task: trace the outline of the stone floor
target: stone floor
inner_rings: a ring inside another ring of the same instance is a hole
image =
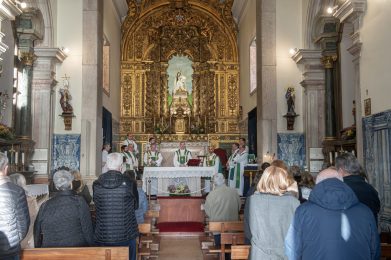
[[[179,260],[183,259],[190,260],[203,260],[202,252],[200,248],[199,237],[174,237],[166,236],[161,238],[160,245],[159,256],[159,260]]]

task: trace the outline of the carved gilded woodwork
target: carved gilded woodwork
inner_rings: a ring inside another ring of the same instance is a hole
[[[170,126],[167,133],[175,133],[175,128],[173,120],[174,115],[172,111],[179,109],[184,109],[180,103],[175,109],[170,108],[168,100],[170,95],[167,70],[170,59],[174,56],[187,56],[192,62],[193,71],[192,80],[192,102],[190,106],[191,111],[181,128],[176,134],[182,133],[184,128],[189,134],[191,127],[190,122],[198,122],[198,127],[202,128],[206,134],[229,134],[237,135],[239,131],[238,123],[239,103],[239,71],[237,41],[237,27],[233,19],[231,11],[233,0],[127,0],[129,8],[127,16],[122,25],[121,60],[121,133],[132,132],[141,136],[145,134],[153,134],[163,126]]]

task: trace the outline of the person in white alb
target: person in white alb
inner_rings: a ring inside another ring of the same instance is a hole
[[[150,146],[150,150],[144,153],[144,157],[143,162],[144,162],[144,166],[151,167],[160,167],[163,160],[163,158],[162,154],[158,151],[157,152],[157,147],[156,143],[152,143]]]
[[[103,145],[102,154],[102,173],[103,173],[107,172],[107,168],[106,164],[107,160],[107,157],[111,148],[110,144],[107,143]]]
[[[127,145],[132,144],[134,148],[134,153],[137,157],[139,153],[137,144],[136,143],[133,135],[131,134],[133,133],[128,133],[127,135],[127,139],[126,139],[122,142],[122,146],[123,145],[129,146]]]
[[[244,167],[247,165],[248,161],[248,152],[247,154],[246,149],[243,145],[239,147],[239,144],[236,143],[232,145],[233,154],[230,157],[228,161],[229,173],[229,186],[233,188],[236,188],[240,196],[243,196],[244,180]]]
[[[179,149],[174,152],[174,154],[173,163],[174,167],[182,167],[187,166],[188,161],[193,158],[190,151],[186,149],[186,145],[185,142],[181,141],[180,144]]]
[[[246,144],[246,139],[242,137],[243,138],[239,138],[239,146],[245,146],[245,149],[247,153],[249,152],[249,148]]]

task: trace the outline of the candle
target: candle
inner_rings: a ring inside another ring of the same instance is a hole
[[[352,152],[353,156],[355,156],[355,151],[353,149]]]
[[[7,156],[7,151],[4,151],[5,156]]]
[[[25,164],[25,155],[22,151],[22,164]]]
[[[333,155],[331,151],[329,154],[329,160],[332,165],[333,159]]]
[[[18,152],[15,152],[15,164],[18,164]]]

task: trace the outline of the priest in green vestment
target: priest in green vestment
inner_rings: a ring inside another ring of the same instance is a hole
[[[190,151],[186,149],[186,145],[184,141],[180,142],[180,146],[179,149],[174,152],[174,154],[173,163],[174,167],[185,167],[190,159],[192,159],[192,156]]]

